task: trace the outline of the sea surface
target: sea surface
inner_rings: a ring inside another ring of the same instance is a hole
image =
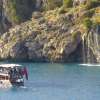
[[[25,86],[21,87],[16,87],[4,88],[0,89],[0,100],[100,100],[100,65],[90,64],[91,65],[85,64],[59,64],[41,63],[18,63],[21,64],[27,67],[29,75],[29,79],[27,82],[25,79]]]

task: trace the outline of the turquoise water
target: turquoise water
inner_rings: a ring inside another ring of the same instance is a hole
[[[29,76],[29,80],[27,81],[25,81],[25,86],[23,87],[14,87],[6,89],[0,89],[0,100],[100,100],[100,66],[94,66],[96,65],[90,66],[84,65],[84,66],[77,64],[57,64],[39,63],[20,63],[28,67]]]

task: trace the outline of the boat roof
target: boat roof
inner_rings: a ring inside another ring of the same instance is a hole
[[[10,68],[19,67],[23,65],[15,64],[0,64],[0,67]]]
[[[0,76],[8,76],[8,74],[6,73],[0,73]]]

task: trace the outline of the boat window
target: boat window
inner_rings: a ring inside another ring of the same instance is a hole
[[[8,74],[8,70],[5,68],[0,67],[0,73]]]

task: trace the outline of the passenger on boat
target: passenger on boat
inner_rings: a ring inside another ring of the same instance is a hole
[[[11,79],[15,79],[19,77],[19,76],[23,76],[22,75],[18,69],[17,67],[16,67],[12,69],[11,68],[9,72],[10,78]]]
[[[24,69],[22,71],[22,75],[26,75],[25,76],[28,81],[28,73],[26,67],[24,67]]]

